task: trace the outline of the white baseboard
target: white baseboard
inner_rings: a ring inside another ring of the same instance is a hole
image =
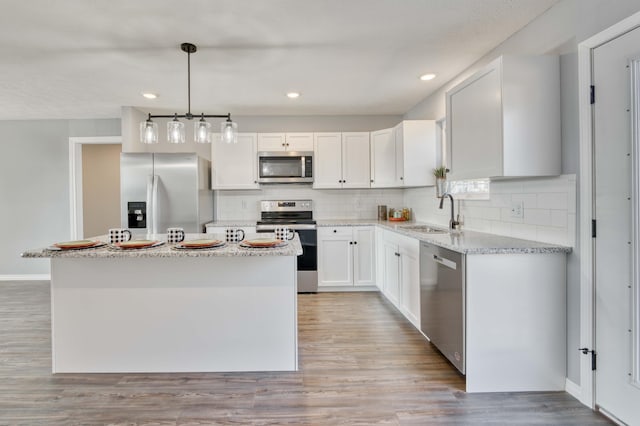
[[[22,274],[20,275],[0,275],[0,281],[50,281],[50,274]]]
[[[581,386],[566,378],[565,387],[566,392],[568,393],[579,401],[581,400],[582,390]]]
[[[378,287],[374,286],[318,286],[318,292],[372,292],[379,291]]]

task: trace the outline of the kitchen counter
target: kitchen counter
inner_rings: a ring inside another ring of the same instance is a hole
[[[228,243],[222,247],[210,249],[198,249],[188,250],[172,248],[176,245],[166,243],[158,247],[142,249],[135,249],[123,250],[111,247],[109,245],[94,249],[57,251],[44,248],[28,250],[22,253],[22,257],[29,258],[171,258],[194,257],[200,258],[215,257],[275,256],[298,256],[302,254],[302,248],[298,234],[285,246],[277,248],[245,248],[236,244]],[[185,240],[204,239],[212,239],[212,234],[187,234]],[[246,239],[257,237],[272,237],[273,233],[264,233],[260,234],[248,234]],[[147,239],[166,241],[166,234],[152,235]],[[101,241],[107,241],[107,235],[92,238]]]
[[[317,220],[318,227],[357,226],[377,226],[429,243],[464,254],[516,254],[539,253],[570,253],[573,248],[548,243],[532,241],[497,235],[465,230],[459,233],[430,234],[413,230],[406,228],[413,226],[427,226],[438,229],[447,229],[439,225],[434,225],[429,223],[409,221],[400,223],[371,219],[334,219],[330,220]]]
[[[298,235],[284,247],[271,249],[244,249],[233,243],[217,249],[178,250],[167,244],[154,248],[124,251],[108,247],[59,252],[42,249],[24,251],[22,255],[28,258],[51,258],[52,373],[114,373],[268,371],[294,371],[298,369],[297,334],[297,257],[302,251]],[[210,234],[188,234],[186,239],[212,238]],[[157,234],[154,239],[165,239]]]
[[[206,224],[205,223],[205,227],[256,227],[256,220],[219,220],[217,221],[213,221]]]

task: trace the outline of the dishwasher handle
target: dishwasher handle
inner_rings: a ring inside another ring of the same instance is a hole
[[[433,253],[433,257],[434,261],[444,266],[453,270],[457,270],[457,266],[456,262],[450,260],[445,258],[443,258]]]

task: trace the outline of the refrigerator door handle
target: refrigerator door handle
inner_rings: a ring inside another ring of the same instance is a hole
[[[146,196],[147,216],[147,229],[150,234],[152,232],[153,220],[153,213],[154,209],[153,202],[153,187],[154,175],[148,175],[147,178]]]
[[[152,234],[157,234],[158,232],[157,226],[158,200],[158,183],[159,177],[156,175],[154,175],[152,181],[153,193],[152,195],[153,199],[153,203],[152,218],[153,216],[152,225]]]

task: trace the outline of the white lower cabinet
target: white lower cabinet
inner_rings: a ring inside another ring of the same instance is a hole
[[[420,302],[419,259],[419,240],[389,231],[383,231],[378,234],[381,238],[382,251],[378,251],[378,261],[382,266],[382,282],[377,283],[385,297],[416,327],[420,328]]]
[[[337,227],[318,227],[318,283],[320,287],[340,287],[371,286],[375,285],[375,232],[372,226],[341,226]]]

